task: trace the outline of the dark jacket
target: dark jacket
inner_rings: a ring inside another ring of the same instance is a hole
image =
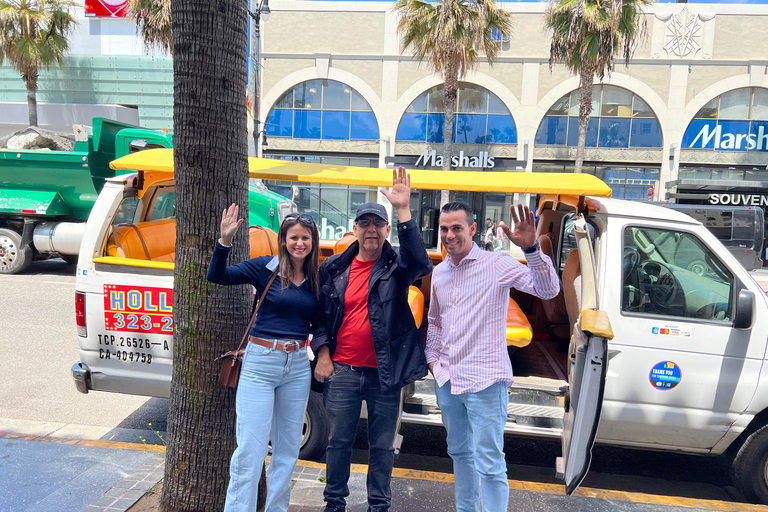
[[[428,370],[421,340],[408,303],[408,288],[416,280],[429,274],[433,268],[414,220],[403,223],[398,223],[399,251],[395,250],[389,242],[385,242],[381,255],[372,268],[369,284],[368,299],[368,312],[381,386],[385,391],[397,390],[405,385],[425,376]],[[360,249],[357,240],[343,254],[330,256],[320,267],[321,301],[325,314],[327,336],[314,338],[310,346],[316,354],[322,346],[327,344],[332,358],[336,347],[336,338],[344,317],[344,298],[352,262]]]

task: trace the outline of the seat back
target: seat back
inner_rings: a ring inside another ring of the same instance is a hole
[[[568,337],[570,332],[569,328],[565,328],[565,324],[569,323],[568,311],[565,300],[562,281],[561,283],[560,290],[557,296],[552,299],[546,300],[542,300],[542,304],[551,329],[554,334],[559,337]],[[553,249],[550,237],[546,234],[542,234],[538,239],[542,253],[548,256],[554,265]]]
[[[250,226],[249,231],[250,257],[253,258],[261,256],[275,256],[278,252],[278,245],[277,234],[272,229],[259,226]]]
[[[171,218],[130,224],[121,224],[113,227],[113,232],[107,243],[107,255],[134,259],[167,262],[175,262],[176,223],[175,218]]]
[[[335,243],[334,248],[334,254],[340,254],[346,251],[351,245],[351,244],[357,240],[356,236],[353,233],[349,232],[344,234],[342,238]]]
[[[570,252],[565,264],[562,275],[563,281],[563,291],[572,333],[573,326],[579,317],[581,307],[580,303],[581,297],[581,273],[579,255],[578,249],[573,249]]]

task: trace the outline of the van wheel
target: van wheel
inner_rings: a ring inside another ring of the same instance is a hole
[[[9,229],[0,229],[0,274],[15,274],[23,272],[29,267],[32,262],[33,257],[31,244],[28,244],[23,250],[20,249],[21,241],[21,235],[14,231]]]
[[[750,502],[768,504],[768,425],[764,425],[747,438],[734,457],[732,466],[734,483]]]
[[[322,394],[314,391],[310,391],[307,407],[305,414],[305,419],[300,451],[299,458],[304,460],[317,461],[324,455],[328,444],[329,428],[329,421],[324,407]]]

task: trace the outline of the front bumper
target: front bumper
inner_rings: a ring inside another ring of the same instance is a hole
[[[90,373],[88,366],[81,362],[76,362],[71,369],[72,375],[76,389],[83,394],[87,394],[91,388]]]

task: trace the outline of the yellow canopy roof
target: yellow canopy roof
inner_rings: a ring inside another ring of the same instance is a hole
[[[547,194],[611,196],[611,188],[597,177],[588,174],[458,171],[446,171],[409,169],[412,188],[416,189]],[[337,184],[374,187],[387,187],[392,185],[392,169],[385,169],[308,163],[275,159],[249,158],[249,173],[251,178],[307,183]],[[131,154],[111,162],[110,167],[114,170],[173,172],[173,149],[152,149]]]

